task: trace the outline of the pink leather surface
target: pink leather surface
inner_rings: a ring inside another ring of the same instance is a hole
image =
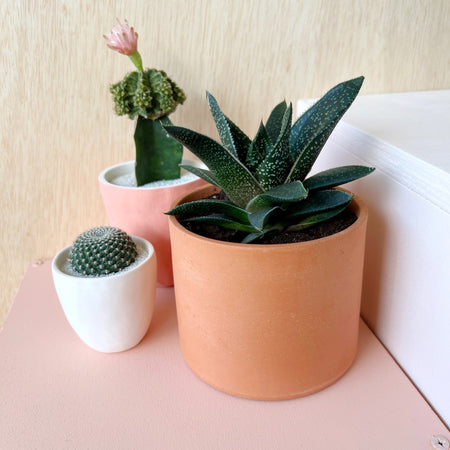
[[[276,402],[263,402],[239,399],[217,391],[199,380],[189,369],[183,359],[179,348],[173,288],[158,288],[154,317],[148,333],[140,345],[126,352],[115,354],[102,354],[90,349],[79,340],[66,321],[52,284],[49,261],[39,266],[30,265],[0,336],[0,449],[203,449],[213,450],[217,449],[394,450],[418,450],[431,449],[431,437],[439,434],[449,437],[450,433],[364,323],[360,323],[360,344],[355,362],[347,374],[332,386],[316,394],[299,399]]]

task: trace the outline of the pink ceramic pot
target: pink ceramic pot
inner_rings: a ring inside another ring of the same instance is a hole
[[[169,236],[168,219],[164,213],[168,211],[174,201],[182,195],[207,183],[203,180],[198,178],[181,184],[159,187],[128,187],[116,185],[111,182],[115,177],[132,173],[134,169],[134,161],[130,161],[107,168],[99,176],[99,182],[100,190],[110,224],[123,230],[128,234],[141,237],[152,243],[157,255],[157,281],[160,286],[173,286],[173,279],[172,262]],[[201,162],[183,159],[183,163],[196,166],[203,167]]]

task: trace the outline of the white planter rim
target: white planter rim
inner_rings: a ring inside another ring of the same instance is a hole
[[[116,187],[117,188],[131,190],[149,190],[166,189],[173,186],[182,185],[192,182],[194,179],[188,179],[187,181],[170,184],[170,180],[166,180],[167,184],[163,186],[154,186],[156,187],[149,186],[145,187],[145,186],[136,187],[132,186],[123,186],[111,182],[111,179],[121,175],[130,174],[134,169],[135,161],[131,160],[111,166],[103,170],[99,175],[98,179],[100,183]],[[187,159],[183,159],[181,164],[189,165],[200,168],[206,169],[206,167],[200,160]],[[181,170],[181,174],[189,172],[182,168]],[[197,175],[194,180],[198,179]],[[178,181],[179,179],[173,179]]]

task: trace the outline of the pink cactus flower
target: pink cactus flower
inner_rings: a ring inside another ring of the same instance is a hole
[[[110,34],[103,36],[107,42],[107,46],[111,49],[116,51],[122,54],[130,56],[137,51],[137,40],[138,36],[133,27],[129,26],[127,20],[123,25],[117,18],[118,25],[113,27]]]
[[[137,41],[138,35],[134,30],[134,28],[129,26],[127,21],[123,24],[117,19],[118,24],[114,27],[109,35],[103,35],[103,36],[107,42],[107,46],[111,49],[125,55],[129,56],[134,65],[142,72],[143,71],[142,60],[137,48]]]

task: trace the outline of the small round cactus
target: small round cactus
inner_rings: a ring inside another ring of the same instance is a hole
[[[154,69],[146,69],[148,70],[128,73],[123,80],[111,86],[110,90],[113,96],[115,104],[115,112],[119,115],[127,115],[132,119],[139,116],[149,119],[155,120],[168,115],[175,110],[178,104],[182,104],[186,98],[184,92],[169,78],[165,72]]]
[[[137,256],[137,250],[136,245],[129,235],[117,228],[106,226],[92,228],[79,235],[74,242],[70,254],[70,263],[74,272],[80,275],[87,276],[102,276],[118,272],[127,267],[135,261]]]

